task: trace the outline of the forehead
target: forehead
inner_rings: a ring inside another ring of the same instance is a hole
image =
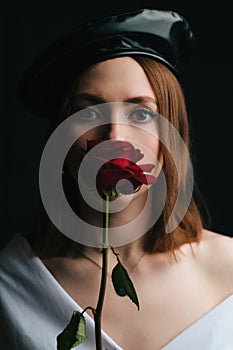
[[[75,94],[82,93],[88,93],[99,97],[107,102],[122,101],[137,96],[148,96],[155,99],[155,96],[148,79],[142,67],[132,57],[120,57],[118,58],[110,59],[96,64],[83,73],[77,83]]]

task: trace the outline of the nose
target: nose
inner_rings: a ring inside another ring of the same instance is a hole
[[[116,104],[111,104],[110,108],[106,111],[105,116],[105,122],[107,122],[107,124],[100,126],[101,129],[105,140],[110,139],[126,140],[130,133],[129,129],[125,120],[125,106],[119,103],[114,103]]]
[[[111,139],[124,139],[124,126],[119,123],[115,122],[112,122],[112,123],[108,125],[108,138]]]

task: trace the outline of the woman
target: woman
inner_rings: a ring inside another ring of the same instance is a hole
[[[124,193],[117,197],[119,205],[129,204],[124,208],[109,215],[109,228],[128,227],[124,232],[127,241],[118,240],[114,249],[127,269],[136,289],[140,304],[139,312],[129,300],[116,294],[108,277],[102,316],[103,349],[228,349],[233,343],[232,311],[233,307],[233,243],[231,238],[206,230],[203,226],[199,212],[192,195],[183,216],[178,214],[175,225],[168,227],[180,188],[185,188],[184,200],[188,192],[189,158],[184,149],[189,146],[189,131],[185,100],[179,80],[182,66],[190,55],[193,47],[193,35],[185,19],[173,12],[145,9],[106,18],[79,28],[51,46],[36,60],[24,77],[19,87],[19,94],[26,108],[30,111],[53,120],[52,131],[76,114],[76,141],[66,158],[63,169],[63,184],[67,199],[75,212],[82,220],[82,230],[87,222],[102,232],[103,213],[96,207],[92,208],[80,194],[81,186],[88,174],[84,172],[84,179],[77,180],[77,168],[82,166],[82,151],[87,152],[87,140],[108,141],[129,141],[143,149],[144,157],[140,164],[153,163],[150,174],[158,179],[152,186],[141,185],[129,196]],[[95,306],[97,302],[101,275],[102,254],[96,242],[85,243],[86,234],[74,238],[65,231],[60,230],[55,218],[51,216],[44,200],[45,211],[37,233],[26,237],[19,236],[12,240],[1,252],[2,311],[1,334],[4,349],[56,349],[56,337],[65,328],[74,310],[81,311],[89,305]],[[83,349],[95,349],[93,314],[88,309],[85,314],[87,337],[78,348]],[[154,215],[153,202],[159,202],[165,190],[160,191],[166,178],[166,195],[161,213],[151,226],[146,225]],[[139,228],[130,225],[140,214],[149,199],[150,208],[141,218]],[[108,260],[110,274],[116,263],[116,255],[110,251]],[[176,129],[185,144],[176,150]],[[100,199],[90,194],[92,201]],[[100,108],[106,106],[105,115]]]

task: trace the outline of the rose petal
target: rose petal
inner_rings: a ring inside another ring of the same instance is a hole
[[[110,190],[115,188],[117,183],[121,180],[124,179],[128,179],[130,176],[130,174],[126,172],[122,171],[122,169],[120,168],[115,167],[114,169],[110,167],[106,167],[104,168],[102,167],[97,174],[96,183],[97,181],[97,186],[99,189],[106,190]]]
[[[121,168],[123,169],[131,165],[131,161],[130,161],[126,159],[121,158],[117,158],[117,159],[110,160],[108,163],[108,164],[112,164],[116,165]]]
[[[141,165],[142,164],[138,165],[141,169],[142,171],[151,172],[155,166],[156,165],[150,164],[143,164]]]
[[[87,140],[87,146],[86,155],[88,158],[88,152],[96,146],[98,145],[96,151],[89,155],[88,161],[90,161],[91,167],[104,162],[97,174],[96,182],[97,186],[100,190],[111,190],[116,188],[117,183],[121,180],[120,189],[121,191],[129,193],[132,189],[125,180],[131,181],[134,191],[143,184],[147,185],[155,182],[156,178],[153,176],[144,174],[144,171],[151,172],[154,167],[154,164],[145,164],[139,165],[135,163],[141,160],[144,156],[139,149],[135,149],[133,145],[127,141],[111,140],[107,142],[103,142],[103,140]]]

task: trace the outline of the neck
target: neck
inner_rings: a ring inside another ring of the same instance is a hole
[[[121,205],[126,206],[123,210],[112,212],[116,207],[114,209],[114,200],[110,204],[109,227],[112,228],[116,228],[116,232],[118,235],[122,225],[123,229],[123,235],[128,237],[133,236],[129,243],[125,244],[121,244],[121,239],[119,239],[119,244],[113,244],[115,253],[119,254],[120,260],[127,269],[129,271],[131,271],[144,254],[144,246],[143,248],[144,235],[141,235],[135,239],[134,234],[134,228],[128,229],[126,224],[130,224],[141,212],[144,207],[145,203],[148,199],[148,191],[146,191],[140,195],[136,194],[136,198],[132,198],[127,206],[128,196],[121,196],[119,199]],[[91,224],[99,227],[100,232],[102,232],[103,217],[103,213],[95,211],[91,208],[84,205],[79,206],[82,208],[80,212],[81,216],[86,218],[84,220]],[[92,248],[92,247],[85,246],[83,253],[99,264],[101,264],[101,249]],[[137,228],[141,234],[141,232],[146,233],[145,227],[150,211],[148,210],[141,221],[137,224]],[[116,264],[116,257],[110,250],[109,259],[109,268],[112,269]],[[110,246],[111,244],[111,235],[110,237]]]
[[[122,196],[116,199],[121,206],[123,205],[124,209],[118,211],[112,212],[114,201],[110,202],[109,227],[109,244],[114,247],[129,245],[127,244],[137,240],[150,230],[152,226],[151,222],[154,217],[151,213],[152,191],[146,191],[141,194],[137,193],[133,195],[127,206],[128,196]],[[102,245],[103,229],[103,201],[101,202],[102,206],[102,211],[98,211],[90,207],[80,199],[79,204],[79,210],[77,214],[82,220],[80,223],[79,230],[80,234],[85,238],[85,242],[93,242],[91,243],[83,243],[86,245],[101,247]]]
[[[146,253],[143,249],[142,238],[138,239],[138,240],[126,245],[114,248],[114,254],[110,248],[110,251],[108,261],[109,267],[109,271],[112,271],[117,262],[115,254],[118,254],[119,258],[121,262],[125,267],[129,273],[133,273],[137,268],[140,262],[144,257]],[[84,247],[80,252],[80,254],[97,265],[101,268],[102,260],[101,250],[99,249],[88,247]]]

